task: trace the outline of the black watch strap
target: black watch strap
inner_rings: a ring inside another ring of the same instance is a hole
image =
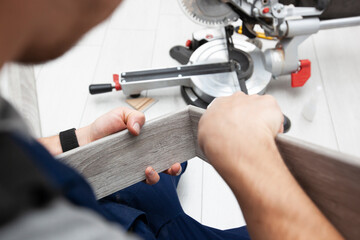
[[[76,135],[75,130],[77,129],[73,128],[68,130],[60,132],[59,136],[61,145],[63,152],[65,152],[75,148],[79,147],[79,144]]]

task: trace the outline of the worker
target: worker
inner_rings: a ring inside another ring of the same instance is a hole
[[[83,177],[74,170],[55,159],[50,153],[57,154],[65,150],[94,141],[115,132],[127,129],[134,135],[141,134],[141,128],[145,121],[144,115],[135,111],[123,108],[118,109],[100,118],[89,126],[78,130],[72,129],[61,134],[63,140],[58,136],[41,139],[37,142],[27,132],[20,116],[8,102],[0,97],[0,239],[138,239],[138,237],[145,239],[249,239],[249,235],[254,239],[343,239],[340,235],[299,186],[286,167],[276,147],[274,139],[277,134],[282,132],[283,116],[275,100],[269,96],[247,96],[242,93],[237,93],[232,96],[216,99],[200,120],[198,141],[209,161],[224,179],[234,193],[243,212],[248,226],[224,231],[204,226],[185,214],[181,208],[176,192],[180,171],[186,169],[186,164],[175,164],[159,179],[159,175],[150,167],[145,170],[148,185],[141,182],[97,201],[91,188]],[[9,61],[32,63],[56,58],[70,48],[85,32],[108,16],[121,1],[117,0],[38,0],[34,1],[20,0],[0,0],[0,66]]]

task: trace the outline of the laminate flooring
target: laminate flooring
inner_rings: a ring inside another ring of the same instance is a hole
[[[181,10],[176,0],[127,0],[106,20],[90,32],[67,53],[58,59],[35,67],[39,100],[40,115],[43,135],[48,136],[69,128],[87,125],[103,114],[116,107],[127,106],[126,97],[120,91],[101,95],[89,95],[87,86],[92,83],[112,83],[112,74],[125,71],[174,66],[180,65],[169,56],[169,49],[176,45],[182,45],[191,38],[192,32],[204,28],[188,19]],[[358,40],[360,36],[360,27],[322,31],[308,38],[299,48],[300,59],[309,59],[312,63],[312,76],[303,88],[291,88],[289,78],[283,77],[271,82],[266,92],[277,99],[283,111],[292,120],[292,128],[289,135],[312,143],[354,155],[360,156],[360,109],[358,105],[360,101],[360,45]],[[224,229],[241,226],[245,224],[241,211],[231,191],[212,167],[198,159],[194,159],[189,162],[188,169],[181,179],[178,190],[180,200],[185,211],[196,220],[208,226]],[[141,96],[154,98],[157,102],[145,112],[147,120],[184,108],[186,104],[181,96],[179,87],[143,91]],[[306,120],[302,114],[303,109],[312,97],[317,100],[311,103],[318,107],[313,121]],[[264,41],[264,47],[274,45],[272,41]]]

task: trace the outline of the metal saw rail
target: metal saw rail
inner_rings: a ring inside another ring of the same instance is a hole
[[[129,82],[134,81],[148,80],[168,78],[183,77],[187,77],[201,75],[213,74],[230,72],[235,71],[235,67],[236,67],[234,62],[222,62],[224,63],[202,64],[196,65],[180,66],[171,68],[157,69],[128,72],[121,73],[121,81]]]

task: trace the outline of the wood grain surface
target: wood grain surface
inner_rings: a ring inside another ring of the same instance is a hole
[[[143,128],[141,134],[137,137],[132,136],[126,131],[112,135],[88,145],[68,152],[59,156],[62,160],[75,168],[86,177],[94,189],[98,199],[145,179],[144,169],[150,165],[159,172],[166,169],[176,162],[182,162],[197,156],[206,161],[206,157],[202,153],[197,143],[197,125],[204,110],[191,106],[181,111],[149,122]],[[360,159],[300,141],[286,135],[279,135],[276,139],[278,148],[286,164],[303,189],[324,214],[347,239],[360,239]]]
[[[279,151],[288,167],[298,182],[307,194],[324,214],[342,234],[347,239],[360,239],[360,161],[358,158],[327,149],[319,146],[300,141],[284,135],[280,135],[276,138]]]
[[[83,147],[74,149],[59,156],[63,161],[76,169],[85,176],[94,189],[98,199],[145,179],[145,170],[147,166],[152,166],[156,171],[161,172],[169,168],[173,163],[186,161],[196,156],[193,136],[188,112],[188,108],[173,115],[162,117],[154,121],[149,122],[142,128],[141,133],[138,137],[133,136],[126,130],[99,140]]]

